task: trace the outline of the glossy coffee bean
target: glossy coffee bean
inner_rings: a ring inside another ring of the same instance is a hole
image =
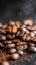
[[[21,50],[18,50],[19,55],[23,55],[25,53]]]
[[[11,59],[17,60],[19,58],[19,54],[18,53],[14,53],[11,55]]]
[[[9,54],[14,53],[17,51],[15,48],[10,48],[12,49],[9,49],[8,53],[11,53]]]
[[[8,61],[4,61],[0,64],[3,65],[10,65]]]
[[[6,48],[11,48],[15,47],[15,44],[14,43],[6,45]]]
[[[33,20],[29,19],[25,19],[27,20],[24,20],[24,24],[27,25],[32,25],[33,24]]]

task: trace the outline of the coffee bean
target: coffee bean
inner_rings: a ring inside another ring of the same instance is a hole
[[[10,26],[15,25],[15,22],[11,20],[8,22],[8,26],[9,24]]]
[[[0,35],[0,40],[6,40],[6,36],[4,35]]]
[[[3,44],[7,44],[5,45],[10,44],[13,42],[11,40],[7,40],[3,42],[5,43]]]
[[[8,61],[4,61],[0,64],[3,65],[10,65]]]
[[[22,24],[20,23],[22,22],[17,21],[15,23],[18,29]]]
[[[36,35],[32,32],[30,32],[30,36],[33,37]]]
[[[27,45],[19,45],[21,46],[17,46],[17,50],[26,50],[27,49]]]
[[[8,53],[11,53],[9,54],[14,53],[17,51],[15,48],[10,48],[12,49],[9,49]]]
[[[33,24],[33,20],[29,19],[27,19],[22,22],[26,25],[32,25]]]
[[[14,53],[11,55],[11,59],[17,60],[19,58],[19,54],[18,53]]]
[[[0,24],[0,28],[2,28],[3,24],[1,22]]]
[[[18,50],[18,52],[21,56],[22,55],[25,53],[21,50]]]
[[[26,45],[28,43],[24,42],[20,42],[22,41],[19,42],[15,44],[18,45]]]
[[[32,46],[29,47],[30,50],[28,51],[35,52],[36,52],[36,47]]]
[[[11,48],[15,47],[15,44],[14,43],[6,45],[6,48]]]
[[[35,44],[33,43],[29,43],[30,46],[35,46]]]
[[[0,49],[2,47],[3,49],[4,46],[2,42],[0,42]]]

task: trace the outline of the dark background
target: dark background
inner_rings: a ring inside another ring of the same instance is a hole
[[[32,19],[36,19],[36,0],[8,0],[10,1],[6,0],[8,1],[4,0],[0,0],[0,21],[4,22],[8,22],[6,21],[13,19],[11,20],[16,20],[23,21],[24,19],[28,19],[28,18]]]

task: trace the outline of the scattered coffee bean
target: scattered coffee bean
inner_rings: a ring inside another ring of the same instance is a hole
[[[3,65],[9,64],[7,62],[7,60],[10,58],[15,60],[18,59],[20,55],[22,55],[26,54],[27,51],[32,52],[36,52],[36,22],[33,22],[33,20],[29,19],[26,20],[24,20],[23,23],[22,23],[18,21],[13,21],[11,20],[7,23],[9,24],[4,24],[0,23],[0,52],[1,50],[0,55],[0,63],[1,61],[5,62]],[[30,61],[30,59],[27,60]]]

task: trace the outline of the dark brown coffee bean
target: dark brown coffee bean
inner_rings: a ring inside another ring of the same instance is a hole
[[[33,32],[36,36],[36,31],[34,31]]]
[[[20,42],[22,41],[19,42],[15,44],[18,45],[26,45],[28,43],[24,42]]]
[[[5,37],[8,37],[6,38],[11,40],[15,38],[15,34],[11,34],[13,35],[9,34]]]
[[[11,59],[17,60],[19,58],[19,54],[18,53],[14,53],[11,55]]]
[[[30,32],[30,36],[33,37],[36,35],[32,32]]]
[[[12,39],[12,37],[9,33],[6,37],[8,38],[6,39]]]
[[[1,34],[2,30],[0,27],[0,32]]]
[[[17,43],[21,41],[19,39],[15,39],[11,41],[14,43]]]
[[[26,35],[25,33],[22,37],[22,40],[25,41],[26,39]]]
[[[15,44],[14,43],[6,45],[6,48],[11,48],[15,47]]]
[[[10,44],[13,42],[11,40],[7,40],[3,42],[5,43],[3,44],[7,44],[5,45]]]
[[[27,49],[27,45],[19,45],[21,46],[17,46],[17,50],[26,50]]]
[[[31,40],[32,42],[36,42],[36,36],[32,37],[31,36]]]
[[[4,61],[0,64],[3,65],[10,65],[8,61]]]
[[[18,52],[21,56],[22,55],[25,53],[21,50],[18,50]]]
[[[8,53],[12,54],[10,53],[15,53],[17,50],[15,48],[11,48],[8,52]]]
[[[36,52],[36,47],[32,46],[29,46],[28,50],[29,48],[29,51],[34,52]]]
[[[16,25],[12,25],[14,26],[8,26],[8,32],[12,33],[16,33],[17,32],[17,28]]]
[[[8,23],[8,25],[9,25],[12,26],[10,25],[15,25],[15,21],[10,20]]]
[[[2,30],[1,32],[2,34],[6,34],[6,30]]]
[[[29,25],[26,27],[29,31],[33,31],[34,29],[35,28],[31,25]]]
[[[1,41],[0,43],[0,48],[5,46],[3,44]]]
[[[2,28],[3,24],[1,22],[0,24],[0,28]]]
[[[22,25],[21,22],[17,21],[16,20],[15,24],[17,27],[18,28]]]
[[[26,41],[30,41],[31,37],[30,35],[26,35]]]
[[[29,32],[26,28],[22,26],[22,31],[27,34],[29,34]]]
[[[27,19],[22,22],[26,25],[32,25],[33,24],[33,20],[29,19]]]
[[[0,35],[0,40],[6,40],[6,36],[4,35]]]
[[[14,24],[14,26],[12,26],[12,33],[16,33],[17,32],[17,28]]]
[[[29,43],[30,46],[35,46],[35,44],[33,43]]]

